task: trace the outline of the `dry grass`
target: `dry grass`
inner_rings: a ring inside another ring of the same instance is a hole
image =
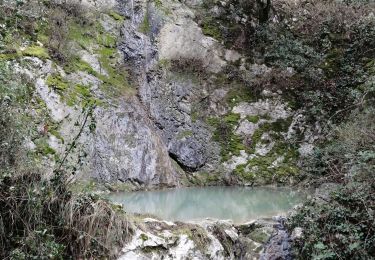
[[[21,175],[4,178],[0,186],[0,247],[1,257],[6,257],[16,249],[20,250],[28,256],[43,257],[45,253],[29,243],[30,237],[35,237],[41,229],[54,238],[52,242],[62,245],[64,249],[61,253],[66,256],[71,256],[75,258],[89,258],[108,257],[112,258],[118,255],[120,249],[124,245],[132,231],[132,227],[125,214],[122,210],[101,199],[88,195],[73,195],[67,191],[63,185],[52,184],[60,178],[53,179],[51,183],[43,179],[39,173],[25,172]],[[49,240],[43,242],[51,244]]]
[[[132,225],[128,222],[124,213],[114,208],[114,206],[105,201],[101,200],[93,201],[89,199],[81,197],[71,199],[65,206],[62,213],[65,223],[65,228],[70,231],[72,231],[68,240],[73,242],[73,248],[72,255],[84,257],[90,256],[94,257],[93,252],[89,249],[95,244],[105,255],[114,257],[119,254],[119,250],[124,245],[132,231]]]

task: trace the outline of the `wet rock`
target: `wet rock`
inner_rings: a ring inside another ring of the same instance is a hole
[[[285,220],[286,221],[285,217],[278,216],[274,218],[278,223],[275,226],[275,232],[270,238],[268,242],[264,247],[264,251],[261,254],[259,259],[262,260],[291,260],[292,258],[290,239],[289,235],[284,225]]]
[[[224,232],[231,238],[232,242],[236,242],[239,237],[239,235],[238,235],[236,230],[234,228],[228,229],[224,230]]]
[[[149,218],[145,218],[142,223],[142,229],[135,232],[131,241],[124,246],[120,259],[220,259],[258,259],[263,254],[265,249],[264,244],[274,234],[278,235],[278,230],[274,227],[281,224],[269,219],[261,219],[238,225],[234,225],[232,221],[209,219],[192,223],[187,223],[177,222],[172,225],[168,225],[160,220]],[[277,242],[277,246],[284,252],[289,250],[289,243]],[[267,253],[271,254],[273,251],[268,250]],[[277,258],[263,258],[266,259],[279,259]]]

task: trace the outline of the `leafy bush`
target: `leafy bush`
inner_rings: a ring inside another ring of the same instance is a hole
[[[341,124],[331,136],[332,141],[328,143],[322,148],[316,149],[314,154],[310,159],[306,161],[304,166],[310,183],[315,182],[324,182],[328,181],[332,182],[347,183],[353,180],[359,181],[371,177],[375,169],[375,163],[374,159],[375,155],[375,110],[372,106],[361,111],[355,110],[347,122]]]
[[[375,219],[374,215],[375,207],[374,197],[375,191],[375,184],[373,180],[370,182],[354,182],[340,188],[332,193],[329,201],[324,203],[314,200],[307,203],[294,215],[290,218],[290,228],[299,227],[303,228],[304,237],[303,241],[299,241],[294,244],[295,252],[298,259],[371,259],[375,257]]]
[[[299,259],[313,258],[318,259],[370,259],[375,257],[375,203],[374,199],[375,191],[375,109],[372,105],[373,99],[368,102],[369,106],[354,111],[349,120],[338,127],[331,142],[317,152],[306,169],[309,175],[310,183],[332,182],[341,183],[337,190],[333,191],[327,201],[322,202],[321,199],[313,199],[301,207],[290,219],[289,228],[302,227],[304,231],[304,240],[295,242],[296,254]]]

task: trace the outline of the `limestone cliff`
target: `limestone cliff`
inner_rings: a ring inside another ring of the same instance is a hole
[[[230,1],[209,5],[205,2],[188,2],[135,0],[131,1],[84,1],[82,18],[76,17],[69,22],[66,43],[71,58],[62,65],[48,55],[24,55],[17,60],[11,60],[21,73],[28,75],[35,85],[36,99],[40,99],[48,116],[39,126],[46,129],[43,137],[32,138],[30,148],[37,149],[35,143],[43,139],[44,146],[53,150],[53,155],[45,153],[46,165],[52,163],[58,168],[61,162],[73,168],[77,180],[83,181],[94,180],[116,189],[175,186],[196,184],[200,185],[224,183],[245,185],[292,182],[298,175],[298,159],[311,151],[320,126],[309,127],[305,122],[302,110],[294,110],[281,91],[275,91],[265,88],[260,93],[255,86],[256,80],[273,72],[274,68],[264,65],[249,58],[249,54],[234,45],[230,46],[210,30],[204,16],[219,19],[227,19],[233,16],[238,26],[251,26],[252,16],[244,9],[232,10]],[[35,48],[42,51],[48,43],[40,40]],[[295,74],[292,68],[287,68],[289,78]],[[86,22],[80,25],[80,18]]]

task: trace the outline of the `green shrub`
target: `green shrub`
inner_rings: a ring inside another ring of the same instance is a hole
[[[289,223],[291,229],[295,227],[299,227],[303,228],[304,237],[303,241],[297,241],[294,245],[296,255],[298,259],[372,259],[375,255],[375,220],[374,215],[375,205],[373,195],[375,191],[375,184],[373,179],[369,182],[359,183],[353,182],[345,186],[341,187],[332,193],[329,201],[325,203],[313,200],[306,203],[303,207],[298,210],[298,213],[292,216]]]
[[[372,259],[375,255],[375,220],[374,216],[375,206],[374,196],[375,192],[375,111],[370,100],[369,106],[355,111],[346,123],[342,123],[337,129],[331,142],[317,151],[306,168],[310,183],[328,182],[327,181],[340,183],[338,189],[332,192],[327,201],[312,200],[304,204],[290,219],[289,224],[290,228],[300,227],[304,228],[304,239],[295,243],[296,256],[300,259],[312,258],[317,259]]]

